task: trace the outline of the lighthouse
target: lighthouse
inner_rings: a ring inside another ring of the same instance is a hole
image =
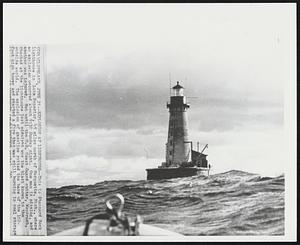
[[[177,82],[176,86],[172,87],[172,93],[170,97],[170,103],[167,103],[167,107],[169,110],[169,121],[168,136],[166,146],[166,167],[178,167],[184,163],[190,162],[191,156],[191,152],[190,145],[188,141],[188,122],[187,111],[190,106],[189,105],[186,100],[186,96],[184,96],[184,88]]]
[[[206,158],[208,156],[202,152],[207,148],[207,143],[201,152],[193,150],[193,146],[192,141],[189,141],[188,134],[188,122],[187,111],[190,107],[184,95],[184,88],[178,82],[171,90],[170,100],[167,104],[167,108],[169,109],[169,123],[167,140],[165,161],[160,164],[157,168],[152,168],[146,169],[147,173],[147,180],[166,179],[192,176],[205,174],[209,175],[210,167]],[[199,149],[199,141],[197,145]]]

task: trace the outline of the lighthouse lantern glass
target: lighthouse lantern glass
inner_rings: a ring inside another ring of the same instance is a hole
[[[183,96],[183,88],[178,88],[174,89],[174,95],[177,96]]]

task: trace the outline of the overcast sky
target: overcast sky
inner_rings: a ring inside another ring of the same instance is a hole
[[[207,155],[215,173],[236,169],[272,176],[284,173],[283,139],[284,119],[284,89],[287,75],[286,58],[290,44],[289,13],[285,7],[274,5],[260,6],[248,4],[242,5],[202,5],[190,7],[133,5],[132,7],[110,6],[98,8],[87,13],[83,12],[89,21],[94,20],[93,30],[103,37],[102,41],[68,45],[47,45],[47,149],[48,183],[49,187],[73,184],[90,184],[104,180],[121,179],[146,179],[145,168],[158,166],[165,158],[165,144],[167,139],[168,115],[166,104],[169,98],[169,72],[173,86],[178,79],[186,89],[185,93],[188,98],[191,106],[188,112],[190,140],[199,141],[201,147],[208,143]],[[76,26],[69,23],[71,28],[76,30]]]

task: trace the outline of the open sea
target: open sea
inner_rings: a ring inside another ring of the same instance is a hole
[[[284,235],[284,174],[277,177],[263,177],[259,175],[236,170],[207,176],[197,176],[164,180],[147,180],[133,181],[127,180],[107,181],[85,186],[74,185],[47,189],[47,217],[48,235],[85,224],[85,220],[99,213],[104,213],[105,209],[104,199],[110,194],[121,193],[125,198],[124,212],[130,214],[140,214],[143,218],[143,223],[150,224],[186,235],[200,236],[237,235]]]

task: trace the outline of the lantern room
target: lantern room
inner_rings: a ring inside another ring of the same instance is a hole
[[[183,88],[180,84],[179,86],[179,81],[177,81],[177,85],[172,88],[173,90],[173,96],[183,96],[183,94],[184,86]]]

